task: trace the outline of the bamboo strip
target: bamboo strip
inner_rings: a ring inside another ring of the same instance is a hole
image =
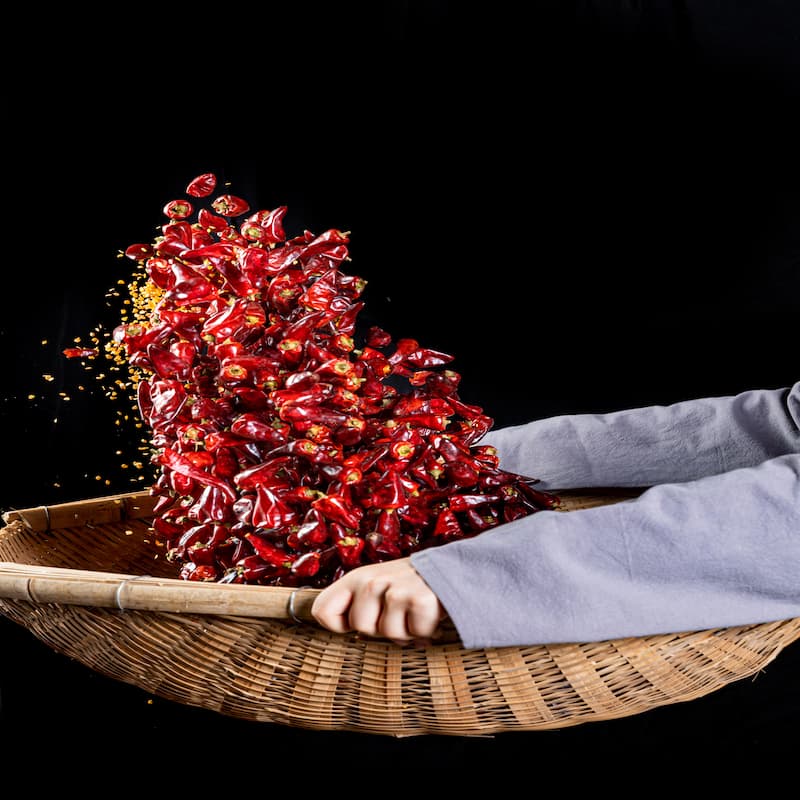
[[[550,654],[554,662],[568,678],[572,688],[591,713],[601,716],[611,714],[615,708],[619,708],[619,701],[599,674],[596,667],[578,644],[565,644],[549,647]]]
[[[28,529],[39,532],[82,524],[98,525],[130,519],[136,519],[151,516],[157,498],[150,496],[149,492],[130,492],[89,500],[74,501],[65,503],[7,511],[2,514],[2,519],[7,525],[16,521],[22,522]]]
[[[507,648],[490,648],[485,651],[492,670],[492,675],[505,702],[515,719],[520,725],[534,727],[543,723],[552,723],[555,717],[536,684],[531,678],[530,668],[525,662],[519,649]]]
[[[386,726],[397,736],[403,736],[409,724],[404,718],[407,707],[404,691],[403,666],[406,654],[403,649],[377,640],[360,640],[360,649],[353,651],[356,656],[361,656],[363,662],[358,664],[358,673],[360,677],[357,686],[357,695],[354,699],[359,727],[368,730],[376,730],[382,726]]]
[[[462,669],[454,675],[451,663],[445,648],[426,648],[425,653],[427,660],[427,671],[430,688],[429,693],[433,712],[443,726],[457,721],[460,723],[465,712],[472,725],[480,726],[474,703],[466,685],[454,682],[454,678],[460,679],[464,674]]]
[[[107,573],[87,570],[69,570],[31,565],[24,566],[10,562],[0,562],[0,597],[39,603],[58,603],[133,610],[288,619],[291,596],[295,592],[294,615],[304,621],[313,621],[310,609],[318,589],[196,582],[177,579]]]

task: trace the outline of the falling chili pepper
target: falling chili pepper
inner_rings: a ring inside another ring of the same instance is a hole
[[[61,352],[68,358],[94,358],[99,355],[99,349],[95,348],[91,348],[69,347],[71,348],[66,348]]]
[[[250,210],[249,205],[247,201],[237,196],[229,194],[223,194],[218,197],[212,202],[211,207],[219,214],[224,217],[235,217],[243,214]]]
[[[156,500],[153,527],[185,579],[323,586],[361,564],[386,560],[471,535],[534,512],[558,507],[555,496],[532,488],[535,479],[500,470],[498,453],[478,442],[494,422],[479,406],[459,399],[460,375],[448,366],[455,358],[407,336],[396,340],[380,326],[358,327],[367,280],[344,272],[350,234],[334,229],[288,236],[284,228],[287,206],[251,211],[247,200],[232,194],[217,194],[217,176],[205,172],[186,184],[186,197],[168,202],[153,242],[132,244],[122,253],[138,265],[135,311],[115,328],[106,352],[129,365],[139,416],[149,427],[153,463],[160,471],[151,488]],[[95,360],[101,349],[66,348],[64,356]]]
[[[205,198],[212,194],[217,185],[216,176],[212,173],[204,173],[196,177],[190,181],[186,188],[186,193],[193,197],[200,198]]]

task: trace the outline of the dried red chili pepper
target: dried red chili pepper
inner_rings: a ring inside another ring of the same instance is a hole
[[[480,472],[471,464],[465,460],[458,460],[449,463],[446,468],[446,474],[449,481],[452,485],[459,488],[468,488],[475,487],[478,483]]]
[[[154,243],[153,251],[156,255],[167,258],[174,256],[179,256],[191,249],[193,244],[191,227],[187,222],[181,221],[174,221],[162,227],[163,236]]]
[[[125,249],[124,254],[127,257],[133,260],[141,260],[153,254],[153,250],[152,245],[148,243],[138,243],[129,246]]]
[[[365,542],[363,538],[353,535],[347,535],[336,540],[335,545],[342,565],[348,568],[353,568],[360,565],[362,551],[364,550]]]
[[[406,362],[420,368],[426,368],[443,365],[451,362],[455,358],[451,355],[428,348],[419,348],[408,354],[404,357]]]
[[[219,524],[210,525],[211,531],[208,538],[200,539],[192,543],[189,547],[185,549],[183,557],[197,564],[213,565],[215,562],[219,546],[228,539],[228,529],[225,525]]]
[[[234,195],[228,194],[223,194],[218,197],[212,202],[211,207],[221,216],[230,218],[238,216],[248,212],[250,207],[247,201]]]
[[[181,381],[186,380],[189,376],[192,364],[174,353],[155,344],[150,344],[147,348],[147,356],[152,366],[153,371],[160,377],[165,379],[176,378]]]
[[[166,204],[163,210],[164,214],[171,219],[176,219],[180,220],[185,219],[193,213],[194,209],[191,203],[186,200],[173,200]]]
[[[306,579],[319,587],[359,564],[388,559],[484,530],[521,515],[556,506],[551,495],[531,489],[532,479],[501,471],[497,453],[476,443],[493,422],[479,407],[458,398],[459,374],[444,367],[454,358],[408,337],[396,340],[375,324],[361,338],[356,325],[367,281],[341,271],[348,256],[349,234],[332,229],[317,236],[309,230],[287,239],[283,226],[287,207],[250,212],[247,201],[228,193],[211,200],[217,184],[214,174],[205,172],[186,185],[187,200],[176,200],[163,208],[169,218],[152,243],[131,245],[124,254],[142,267],[142,297],[152,297],[152,311],[127,320],[114,331],[111,344],[136,372],[138,413],[150,427],[153,462],[162,471],[151,488],[158,499],[154,529],[170,546],[186,579],[297,585]],[[190,535],[191,542],[178,549],[176,544],[197,524],[213,527]],[[75,357],[89,357],[89,348],[72,348]],[[200,206],[193,224],[189,207]]]
[[[463,536],[463,531],[454,511],[449,508],[445,508],[439,513],[433,531],[433,536],[451,539]]]
[[[330,531],[325,517],[319,509],[313,507],[308,509],[303,522],[297,530],[289,534],[286,541],[296,548],[301,548],[307,546],[318,546],[327,542],[330,537]]]
[[[196,502],[187,510],[187,517],[202,522],[216,522],[220,523],[230,520],[232,516],[232,506],[224,492],[218,486],[205,486]]]
[[[477,508],[467,508],[464,515],[467,524],[472,531],[480,532],[496,526],[498,522],[496,515],[492,514],[490,510],[486,513],[482,514]]]
[[[270,542],[267,538],[257,533],[254,532],[245,534],[245,539],[252,545],[255,552],[264,562],[272,566],[291,568],[292,557],[283,549]]]
[[[226,482],[197,467],[185,456],[170,448],[165,448],[157,457],[157,461],[161,464],[174,472],[197,482],[204,486],[210,486],[217,487],[230,502],[235,502],[236,494],[231,486]]]
[[[193,197],[200,198],[204,198],[210,196],[216,187],[217,183],[216,176],[212,173],[204,173],[191,180],[185,189],[186,193]]]
[[[259,484],[256,488],[256,496],[252,516],[252,524],[258,528],[273,528],[278,529],[298,522],[299,518],[298,512],[283,501],[273,489],[264,484]]]
[[[318,277],[308,288],[302,295],[299,300],[300,304],[309,308],[321,311],[327,310],[333,299],[337,294],[336,278],[338,273],[337,269],[331,269]]]
[[[371,506],[383,509],[397,508],[407,504],[406,492],[400,475],[396,470],[390,469],[384,472],[372,488],[371,495],[364,501]]]
[[[214,214],[207,209],[203,208],[198,212],[198,223],[202,228],[211,233],[219,234],[228,228],[228,223],[225,218]]]
[[[101,352],[96,348],[91,348],[71,347],[69,348],[65,348],[62,352],[65,357],[70,358],[94,358]]]
[[[392,339],[391,335],[383,329],[375,324],[369,327],[366,336],[366,344],[371,347],[376,348],[386,347],[391,343]]]
[[[303,577],[310,577],[316,575],[320,568],[320,553],[316,551],[310,551],[300,556],[292,563],[291,570],[293,574]]]
[[[271,456],[268,460],[240,471],[234,478],[234,483],[240,491],[255,490],[259,485],[277,485],[280,481],[279,475],[284,472],[291,463],[291,456],[287,455]]]
[[[192,561],[188,561],[182,565],[179,576],[185,580],[215,582],[219,576],[219,572],[214,566],[207,564],[197,564]]]
[[[383,538],[383,542],[390,541],[395,544],[399,541],[401,533],[401,526],[400,517],[394,508],[385,508],[380,511],[376,524],[376,530]]]
[[[493,502],[498,502],[502,499],[500,494],[453,494],[448,501],[450,509],[456,512],[464,512],[487,504]]]
[[[312,506],[323,514],[326,518],[350,528],[357,529],[364,514],[363,510],[352,502],[350,498],[343,495],[325,495],[312,502]]]
[[[217,295],[217,289],[206,277],[191,267],[174,260],[170,265],[174,278],[173,284],[167,292],[167,297],[180,303],[210,300]]]
[[[390,539],[386,539],[383,535],[376,531],[372,531],[365,536],[366,550],[370,555],[370,559],[374,561],[392,560],[398,558],[402,555],[402,551],[398,543]]]

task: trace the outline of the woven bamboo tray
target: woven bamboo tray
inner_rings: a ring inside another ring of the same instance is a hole
[[[752,626],[584,643],[465,650],[451,627],[437,643],[421,648],[329,632],[312,622],[309,611],[317,590],[189,582],[179,579],[151,541],[152,500],[147,493],[131,493],[4,513],[0,539],[0,613],[23,626],[50,647],[94,670],[168,700],[240,718],[310,729],[343,730],[395,736],[437,734],[466,736],[559,728],[640,713],[663,705],[695,699],[759,671],[800,635],[800,618]],[[606,490],[560,494],[566,511],[630,499],[630,493]]]

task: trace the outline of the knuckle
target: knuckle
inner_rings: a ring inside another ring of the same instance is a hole
[[[372,577],[367,577],[362,585],[362,591],[366,594],[372,597],[379,597],[387,594],[386,583],[382,578],[371,576]]]

